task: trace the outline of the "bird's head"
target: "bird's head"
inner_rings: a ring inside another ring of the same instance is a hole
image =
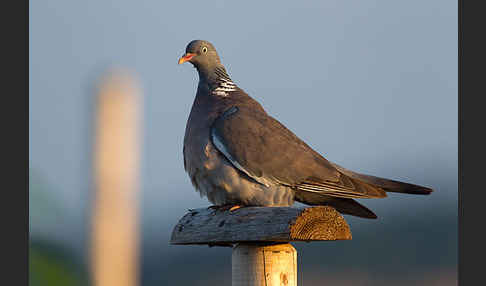
[[[213,45],[207,41],[201,40],[193,40],[187,45],[185,54],[179,59],[178,63],[181,64],[185,62],[189,62],[193,64],[199,71],[204,70],[210,70],[215,67],[221,65],[219,57]]]

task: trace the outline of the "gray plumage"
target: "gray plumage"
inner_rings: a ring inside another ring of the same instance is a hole
[[[228,75],[213,45],[206,41],[197,40],[189,43],[186,49],[186,53],[178,63],[191,62],[199,73],[199,82],[196,95],[186,127],[183,152],[185,169],[188,173],[195,188],[215,205],[269,206],[291,206],[295,200],[310,205],[330,205],[342,213],[368,218],[377,218],[374,213],[354,200],[354,198],[386,198],[386,192],[395,192],[415,194],[429,194],[433,190],[420,186],[357,173],[343,168],[325,159],[278,121],[265,112],[262,106],[236,85]]]

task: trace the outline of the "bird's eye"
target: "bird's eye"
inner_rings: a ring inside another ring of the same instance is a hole
[[[201,53],[206,53],[208,49],[206,48],[208,47],[202,47],[201,51],[203,52]]]

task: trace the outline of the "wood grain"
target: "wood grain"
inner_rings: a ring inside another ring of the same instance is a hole
[[[267,245],[252,243],[250,244],[238,244],[233,248],[232,255],[232,286],[245,286],[249,285],[256,286],[297,286],[297,252],[293,246],[288,243]]]
[[[173,229],[170,244],[206,244],[210,246],[231,246],[236,243],[261,242],[321,241],[350,240],[352,236],[349,226],[342,216],[334,208],[327,206],[318,206],[305,208],[287,207],[244,207],[232,212],[205,208],[190,210],[188,214],[184,215]]]

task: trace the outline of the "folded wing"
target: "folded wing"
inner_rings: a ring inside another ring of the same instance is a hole
[[[331,163],[311,148],[278,121],[264,112],[251,110],[243,106],[233,106],[225,111],[214,123],[211,129],[211,137],[215,146],[228,160],[236,168],[251,179],[263,185],[269,186],[274,183],[290,186],[298,192],[313,194],[307,198],[326,196],[342,198],[378,198],[387,196],[382,188],[368,183],[358,178],[352,178],[341,172]],[[313,203],[309,200],[308,205]]]

